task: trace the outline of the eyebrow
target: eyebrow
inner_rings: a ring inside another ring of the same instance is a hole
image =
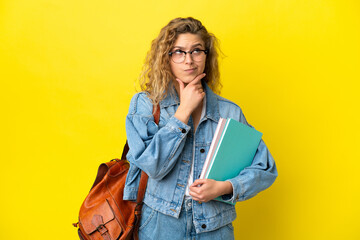
[[[192,44],[191,48],[194,48],[198,46],[202,46],[202,47],[204,46],[200,43],[198,43],[193,45]],[[173,49],[175,48],[184,49],[184,47],[180,46],[174,46]]]

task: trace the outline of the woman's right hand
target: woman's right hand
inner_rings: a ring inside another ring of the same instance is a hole
[[[194,110],[200,105],[205,95],[201,82],[201,79],[205,77],[206,73],[201,73],[203,74],[198,75],[195,79],[185,86],[185,85],[180,79],[176,79],[176,80],[179,84],[180,105],[177,110],[174,116],[178,119],[186,124]]]

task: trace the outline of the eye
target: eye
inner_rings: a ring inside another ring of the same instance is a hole
[[[202,52],[202,50],[198,48],[194,48],[196,49],[192,50],[192,54],[197,55],[201,54]]]
[[[179,49],[178,49],[174,51],[173,54],[178,55],[182,55],[183,53],[183,51]]]

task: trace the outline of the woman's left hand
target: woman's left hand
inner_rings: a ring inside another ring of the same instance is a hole
[[[189,194],[192,196],[193,200],[203,202],[207,202],[221,195],[227,194],[231,194],[233,192],[232,185],[229,181],[218,181],[211,179],[198,179],[194,181],[194,183],[190,186],[190,190]]]

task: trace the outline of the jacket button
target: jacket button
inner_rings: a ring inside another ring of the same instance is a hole
[[[206,224],[202,224],[201,228],[202,227],[204,230],[206,228]]]
[[[186,130],[184,129],[181,130],[182,133],[186,133]]]
[[[200,152],[203,153],[205,152],[205,149],[200,149]]]

